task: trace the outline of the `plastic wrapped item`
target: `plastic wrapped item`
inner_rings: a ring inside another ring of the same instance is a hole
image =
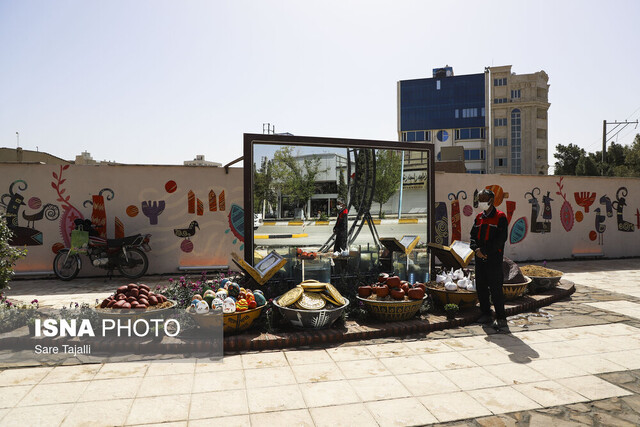
[[[454,291],[457,290],[458,287],[457,286],[454,282],[450,281],[447,281],[444,286],[446,290],[450,291]]]

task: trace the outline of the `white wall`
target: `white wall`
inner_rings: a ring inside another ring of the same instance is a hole
[[[149,273],[177,272],[179,266],[231,265],[230,252],[243,253],[243,241],[234,232],[243,235],[243,231],[230,228],[230,213],[234,204],[241,208],[243,204],[243,177],[241,168],[230,168],[227,175],[224,168],[173,166],[116,166],[98,165],[84,166],[72,165],[63,171],[59,165],[21,164],[1,164],[0,169],[0,195],[4,204],[8,205],[11,198],[10,186],[18,179],[27,183],[15,182],[12,193],[21,195],[25,204],[19,208],[17,220],[22,234],[41,232],[42,244],[27,245],[28,256],[17,264],[16,271],[51,271],[55,247],[67,246],[63,236],[68,228],[64,223],[71,215],[64,212],[74,212],[90,219],[93,211],[92,205],[83,203],[107,188],[113,191],[114,197],[110,200],[104,199],[108,238],[114,238],[116,216],[124,226],[124,234],[152,233]],[[22,215],[37,213],[48,203],[56,205],[60,215],[52,220],[43,218],[31,224]],[[143,211],[142,202],[157,202],[164,201],[165,207],[154,225]],[[192,221],[197,221],[199,226],[188,240],[176,236],[173,230],[187,228]],[[82,274],[104,274],[104,270],[90,269],[84,256]],[[195,211],[190,214],[188,199],[189,190],[195,194]],[[209,191],[215,192],[216,211],[209,210]],[[225,210],[220,210],[219,197],[224,190]],[[198,213],[198,198],[202,203],[202,213]],[[70,197],[66,202],[59,200],[59,190],[63,198]],[[171,181],[176,183],[175,189],[167,184]],[[6,210],[8,206],[0,206],[0,211]],[[111,192],[104,190],[103,197]]]
[[[507,256],[517,261],[570,258],[575,253],[602,253],[607,257],[619,257],[640,256],[640,201],[640,178],[627,178],[524,175],[509,175],[505,174],[483,175],[435,173],[436,202],[446,202],[449,219],[448,223],[449,241],[451,243],[451,200],[447,199],[450,193],[457,193],[462,190],[466,192],[468,198],[463,201],[461,193],[459,198],[462,240],[468,240],[473,221],[479,210],[473,208],[473,214],[467,217],[464,213],[464,206],[473,206],[473,194],[476,189],[480,190],[491,185],[500,185],[508,195],[498,208],[506,213],[506,201],[515,202],[515,207],[509,227],[510,237],[515,222],[525,216],[527,223],[526,236],[518,243],[507,242],[505,252]],[[542,210],[543,206],[542,198],[550,191],[551,207],[550,233],[535,233],[531,231],[531,205],[528,200],[532,197],[524,194],[531,191],[536,187],[540,188],[540,193],[534,192],[540,206],[539,222],[544,222]],[[626,187],[628,192],[622,218],[633,225],[634,231],[626,232],[618,230],[617,215],[614,207],[612,217],[606,217],[605,206],[600,204],[600,198],[606,195],[615,203],[616,193],[620,187]],[[561,210],[565,201],[558,191],[564,194],[573,215],[573,225],[567,232],[561,219]],[[588,210],[578,205],[574,193],[596,193],[595,200]],[[596,211],[598,207],[605,218],[603,223],[605,230],[601,234],[596,232]],[[599,244],[599,238],[592,240],[593,235],[602,237],[602,244]],[[563,186],[561,191],[558,184]]]

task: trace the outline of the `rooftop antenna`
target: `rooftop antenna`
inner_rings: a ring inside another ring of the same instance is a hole
[[[19,132],[16,131],[17,143],[17,148],[20,148],[19,141]]]
[[[263,134],[271,135],[275,134],[275,125],[273,125],[269,123],[263,123]]]

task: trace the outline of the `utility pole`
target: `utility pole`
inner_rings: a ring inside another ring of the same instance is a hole
[[[630,122],[625,120],[620,122],[616,121],[612,122],[608,122],[605,120],[603,120],[603,132],[602,145],[603,143],[602,152],[602,156],[603,174],[604,172],[604,165],[606,161],[606,143],[612,139],[622,131],[627,125],[633,124],[638,125],[638,121]],[[607,138],[608,134],[612,132],[617,129],[621,125],[623,126],[614,134],[610,136],[612,137]],[[608,132],[607,131],[607,125],[617,125]]]

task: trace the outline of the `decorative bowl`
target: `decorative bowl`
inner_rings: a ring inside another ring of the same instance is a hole
[[[464,291],[460,290],[452,291],[448,291],[444,289],[435,288],[427,285],[427,291],[439,305],[443,306],[447,304],[457,304],[460,308],[473,307],[476,305],[478,299],[476,291]]]
[[[522,296],[526,290],[528,285],[533,281],[529,276],[524,276],[526,280],[524,283],[512,284],[503,284],[503,292],[505,300],[508,301]]]
[[[408,320],[414,317],[420,308],[425,298],[418,300],[392,301],[383,301],[373,300],[357,297],[361,301],[362,301],[369,312],[376,318],[383,321],[401,321]]]
[[[317,329],[322,329],[330,327],[342,314],[349,304],[349,300],[345,298],[346,303],[343,306],[330,309],[310,310],[299,309],[291,307],[285,307],[278,305],[277,298],[273,300],[273,305],[277,307],[282,315],[284,317],[293,325],[300,328]]]
[[[529,292],[534,293],[539,293],[544,291],[549,290],[557,286],[561,278],[563,273],[559,271],[560,275],[559,276],[549,277],[541,277],[529,276],[532,280],[529,286]]]

